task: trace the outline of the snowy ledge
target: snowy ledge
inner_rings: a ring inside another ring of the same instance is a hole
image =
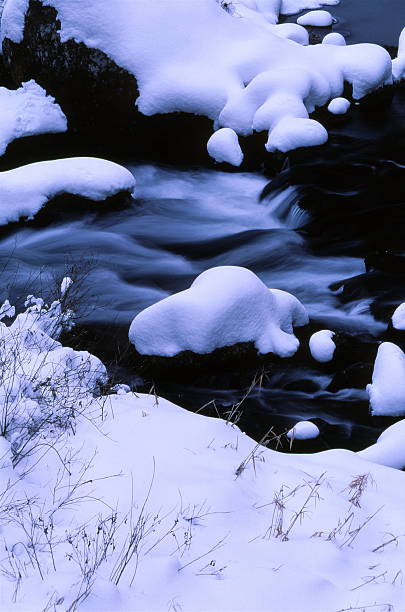
[[[135,180],[132,174],[126,169],[119,165],[109,161],[96,158],[71,158],[34,163],[11,170],[0,173],[0,225],[18,221],[22,216],[30,219],[49,201],[59,195],[65,194],[76,195],[96,201],[101,201],[123,192],[133,194],[135,187]]]
[[[345,83],[352,84],[354,99],[358,99],[383,86],[391,83],[393,78],[391,57],[383,48],[372,44],[344,45],[338,44],[306,45],[305,28],[296,24],[276,24],[281,6],[279,1],[237,2],[234,11],[226,12],[216,0],[195,0],[191,3],[174,0],[146,3],[142,0],[115,0],[115,10],[111,15],[110,0],[41,0],[42,6],[53,8],[61,24],[59,32],[61,43],[84,43],[87,48],[100,50],[119,67],[135,77],[139,95],[136,101],[137,110],[144,116],[178,113],[206,116],[213,121],[214,129],[228,129],[210,142],[209,149],[215,159],[238,165],[242,158],[237,137],[263,131],[268,131],[267,150],[286,152],[297,147],[320,145],[328,139],[324,126],[308,117],[317,108],[342,95]],[[23,39],[24,18],[29,4],[28,0],[8,0],[2,17],[2,38],[18,45]],[[294,8],[319,6],[319,2],[298,2]],[[401,78],[401,67],[397,61],[394,77]]]

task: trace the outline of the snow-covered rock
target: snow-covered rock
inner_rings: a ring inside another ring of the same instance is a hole
[[[337,32],[329,32],[322,40],[322,44],[328,44],[333,45],[344,46],[346,45],[346,41],[343,35]]]
[[[311,11],[303,15],[296,20],[299,25],[306,26],[327,27],[333,24],[333,18],[331,14],[327,11],[323,10],[314,10],[316,11]]]
[[[378,438],[376,444],[358,452],[359,456],[369,461],[393,468],[401,470],[405,469],[405,446],[404,442],[405,436],[405,420],[401,420],[387,428]]]
[[[333,358],[336,346],[333,340],[335,333],[329,330],[320,330],[312,335],[309,341],[309,345],[311,356],[317,361],[323,363],[331,361]]]
[[[243,160],[243,154],[240,147],[237,134],[231,128],[221,128],[211,136],[207,144],[207,149],[210,156],[217,162],[226,162],[234,166],[240,166]]]
[[[405,355],[399,347],[392,343],[388,342],[384,342],[380,346],[377,353],[372,378],[372,383],[367,386],[367,390],[369,397],[371,414],[375,416],[388,416],[397,417],[405,414]]]
[[[402,303],[397,307],[392,316],[392,324],[394,329],[404,331],[405,329],[405,303]]]
[[[331,114],[340,115],[347,113],[350,108],[350,103],[348,99],[341,97],[337,97],[339,98],[334,98],[329,104],[327,108],[328,108],[328,110]]]
[[[32,218],[46,203],[56,196],[64,194],[76,195],[96,201],[101,201],[123,192],[133,193],[135,186],[135,180],[132,174],[126,169],[119,165],[109,161],[96,158],[71,158],[34,163],[11,170],[0,173],[0,226],[15,221],[22,217]]]
[[[388,52],[375,45],[320,45],[306,46],[278,35],[271,22],[277,2],[240,2],[239,6],[260,14],[268,26],[223,10],[216,0],[148,2],[141,0],[115,0],[113,13],[110,0],[44,0],[34,3],[9,0],[1,22],[5,62],[12,73],[34,78],[56,97],[69,117],[86,112],[90,122],[99,122],[105,130],[112,121],[115,127],[125,121],[127,132],[135,136],[137,121],[145,135],[150,125],[150,138],[165,125],[163,115],[174,113],[166,125],[172,125],[183,113],[212,119],[216,128],[231,128],[239,135],[248,135],[255,131],[267,131],[272,134],[267,148],[274,151],[280,142],[283,148],[315,145],[326,139],[326,130],[302,123],[317,106],[323,106],[343,93],[345,81],[352,84],[354,98],[360,98],[392,80],[392,64]],[[31,6],[22,41],[21,10]],[[289,125],[292,119],[300,121],[293,139]],[[172,136],[170,150],[173,156],[178,139]],[[83,65],[94,67],[83,74]],[[80,125],[84,130],[86,121],[82,116]],[[144,117],[157,116],[147,123]],[[80,66],[80,79],[75,66]],[[36,36],[39,28],[43,35]]]
[[[405,26],[400,35],[398,45],[398,49],[397,56],[392,62],[392,70],[394,81],[399,81],[405,78]]]
[[[308,440],[317,438],[319,436],[320,432],[319,428],[313,422],[309,421],[299,421],[286,434],[287,438],[294,440]]]
[[[67,130],[67,120],[60,107],[53,98],[47,95],[44,89],[32,80],[24,84],[18,90],[10,90],[0,86],[0,156],[4,153],[9,143],[19,138],[41,134],[63,132]]]
[[[253,343],[259,354],[272,353],[281,357],[290,357],[298,350],[299,342],[293,333],[293,327],[305,325],[309,320],[303,305],[292,295],[276,289],[268,289],[254,273],[244,268],[231,266],[223,266],[208,270],[199,275],[188,289],[164,299],[139,313],[132,322],[129,333],[130,340],[139,354],[154,356],[172,357],[184,351],[191,351],[197,354],[208,354],[221,347],[227,347],[246,342]]]

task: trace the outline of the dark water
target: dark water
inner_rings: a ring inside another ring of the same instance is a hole
[[[167,167],[126,161],[137,180],[137,199],[130,206],[117,210],[79,212],[41,227],[18,226],[0,239],[1,298],[9,295],[18,302],[28,293],[45,291],[74,266],[81,277],[81,326],[100,338],[87,347],[108,361],[118,342],[126,344],[125,336],[131,320],[140,310],[172,293],[188,287],[197,274],[219,264],[245,266],[257,273],[268,286],[290,291],[304,303],[316,328],[329,328],[343,333],[350,348],[335,365],[322,367],[304,355],[291,362],[274,363],[243,401],[239,425],[259,440],[271,426],[279,434],[302,419],[317,419],[323,434],[314,446],[295,446],[294,451],[342,446],[357,450],[374,441],[387,422],[369,418],[365,389],[378,341],[386,337],[387,322],[395,306],[405,300],[404,232],[405,222],[405,93],[398,88],[390,105],[354,109],[349,117],[329,124],[330,143],[315,151],[292,154],[284,170],[271,180],[263,173],[230,173],[198,168]],[[203,413],[227,415],[247,392],[255,372],[229,372],[223,376],[208,376],[174,382],[154,380],[157,392],[190,409],[197,410],[207,404]],[[353,41],[373,40],[369,21],[384,3],[351,2],[350,32]],[[390,12],[378,30],[387,45],[397,38],[398,23],[405,23],[403,3],[393,0],[388,5],[400,18],[392,21]],[[365,371],[363,388],[351,389],[351,382],[335,385],[336,374],[348,381],[345,371],[355,368]],[[121,381],[138,382],[125,359],[116,372]],[[348,0],[331,11],[347,20]],[[366,274],[365,257],[372,265]]]

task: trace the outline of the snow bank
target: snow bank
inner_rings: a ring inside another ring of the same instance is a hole
[[[345,98],[341,97],[333,99],[329,104],[328,107],[328,111],[333,114],[338,115],[344,114],[347,113],[350,108],[350,101]]]
[[[112,162],[100,159],[82,157],[84,158],[72,158],[41,162],[35,163],[0,173],[0,226],[15,221],[22,217],[32,218],[46,203],[54,197],[63,194],[79,195],[99,202],[121,192],[133,192],[135,187],[135,180],[132,174],[121,166]]]
[[[285,27],[272,25],[280,3],[270,0],[246,0],[238,2],[235,10],[227,12],[214,0],[147,2],[143,0],[115,0],[113,14],[109,0],[43,0],[43,4],[55,7],[61,22],[61,41],[72,39],[103,51],[120,66],[136,76],[140,94],[137,103],[138,110],[145,115],[180,111],[207,116],[213,120],[215,127],[232,128],[238,135],[247,135],[255,131],[267,131],[274,134],[269,141],[268,149],[305,146],[318,144],[326,138],[326,131],[319,126],[316,131],[312,123],[302,123],[317,106],[322,106],[342,94],[345,81],[352,83],[354,97],[359,98],[392,81],[392,64],[389,54],[380,46],[365,44],[347,46],[329,45],[304,46],[281,36],[288,34]],[[9,0],[2,21],[2,36],[21,41],[21,14],[26,3],[19,0]],[[293,119],[299,120],[297,136],[293,139],[289,125]],[[238,14],[242,9],[260,17],[260,23]],[[296,3],[286,2],[282,10],[296,10]],[[318,6],[319,2],[299,2],[298,8],[308,4]],[[296,30],[291,36],[299,41],[303,34]]]
[[[369,397],[371,414],[377,416],[400,416],[405,414],[405,356],[402,350],[394,344],[389,342],[385,342],[380,345],[375,362],[372,378],[372,384],[367,385],[367,390]]]
[[[392,324],[394,328],[394,329],[401,330],[405,330],[405,303],[403,303],[397,307],[392,316]]]
[[[199,275],[188,289],[164,299],[139,313],[132,322],[128,337],[140,354],[171,357],[183,351],[191,351],[198,354],[208,354],[218,348],[252,341],[260,354],[273,353],[281,357],[290,357],[298,350],[299,342],[293,333],[293,326],[305,325],[308,321],[308,317],[302,304],[293,296],[283,291],[267,288],[255,274],[245,268],[229,266],[223,266],[208,270]]]
[[[16,609],[43,609],[49,601],[63,601],[63,609],[68,609],[79,595],[83,610],[125,612],[129,610],[165,612],[170,608],[190,612],[227,612],[258,611],[308,612],[356,608],[360,602],[357,587],[367,581],[361,602],[372,602],[378,611],[388,602],[401,611],[404,590],[395,578],[405,555],[405,543],[402,537],[405,502],[404,473],[369,462],[349,451],[330,451],[311,456],[282,454],[256,446],[255,442],[225,421],[192,414],[160,398],[129,393],[94,401],[93,418],[78,421],[75,435],[67,433],[56,447],[64,463],[58,460],[56,453],[47,453],[39,463],[37,455],[28,458],[19,470],[3,469],[0,473],[0,483],[14,492],[14,501],[32,499],[31,505],[19,507],[19,521],[10,516],[2,537],[7,547],[26,568],[18,587]],[[15,581],[2,573],[1,609],[11,610]],[[43,579],[34,564],[29,562],[29,537],[32,532],[38,543],[35,548]],[[95,421],[95,405],[104,416]],[[18,478],[25,468],[30,470],[28,477]],[[369,580],[382,574],[384,579]]]
[[[359,456],[369,461],[393,468],[401,470],[405,469],[405,420],[401,420],[387,428],[379,437],[376,443],[362,451],[358,452]]]
[[[313,439],[318,437],[320,433],[319,428],[315,424],[310,421],[300,421],[295,424],[293,428],[288,431],[286,435],[288,439],[304,440]]]
[[[331,14],[327,11],[321,10],[314,10],[316,11],[311,11],[303,15],[297,19],[297,24],[304,26],[308,26],[327,27],[333,24],[333,18]]]
[[[4,154],[9,143],[18,138],[40,134],[63,132],[67,130],[67,120],[60,107],[55,102],[54,98],[47,96],[46,91],[32,80],[24,84],[18,90],[9,90],[0,86],[0,155]]]
[[[312,335],[309,341],[309,346],[312,357],[317,361],[322,363],[332,361],[336,347],[336,346],[333,340],[335,333],[329,330],[320,330]]]

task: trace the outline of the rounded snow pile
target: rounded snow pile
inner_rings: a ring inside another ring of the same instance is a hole
[[[164,299],[139,313],[132,322],[129,332],[129,338],[139,354],[153,356],[172,357],[184,351],[190,351],[197,354],[208,354],[219,348],[232,346],[241,343],[252,342],[260,354],[274,354],[281,357],[290,357],[298,350],[299,342],[293,333],[293,327],[305,325],[308,321],[307,313],[298,299],[286,292],[274,289],[268,289],[254,273],[242,267],[224,266],[210,269],[199,275],[188,289]]]
[[[303,15],[296,20],[299,25],[306,26],[327,27],[333,24],[333,18],[331,14],[327,11],[323,10],[314,10],[316,11],[311,11]]]
[[[327,330],[320,330],[312,335],[309,341],[309,346],[311,355],[315,360],[319,362],[324,363],[331,361],[333,358],[336,346],[333,340],[334,332]]]
[[[316,438],[319,436],[320,432],[319,428],[313,422],[309,421],[299,421],[286,434],[287,438],[295,440],[307,440]]]
[[[372,384],[367,385],[367,390],[369,397],[371,414],[375,416],[390,416],[395,417],[405,415],[405,355],[399,347],[389,342],[385,342],[380,345],[375,362],[372,378]]]
[[[24,216],[31,218],[51,199],[61,194],[70,194],[96,201],[102,201],[123,192],[133,193],[135,186],[135,180],[132,174],[122,166],[106,160],[96,158],[78,157],[33,163],[22,167],[0,173],[0,226],[15,221]]]

